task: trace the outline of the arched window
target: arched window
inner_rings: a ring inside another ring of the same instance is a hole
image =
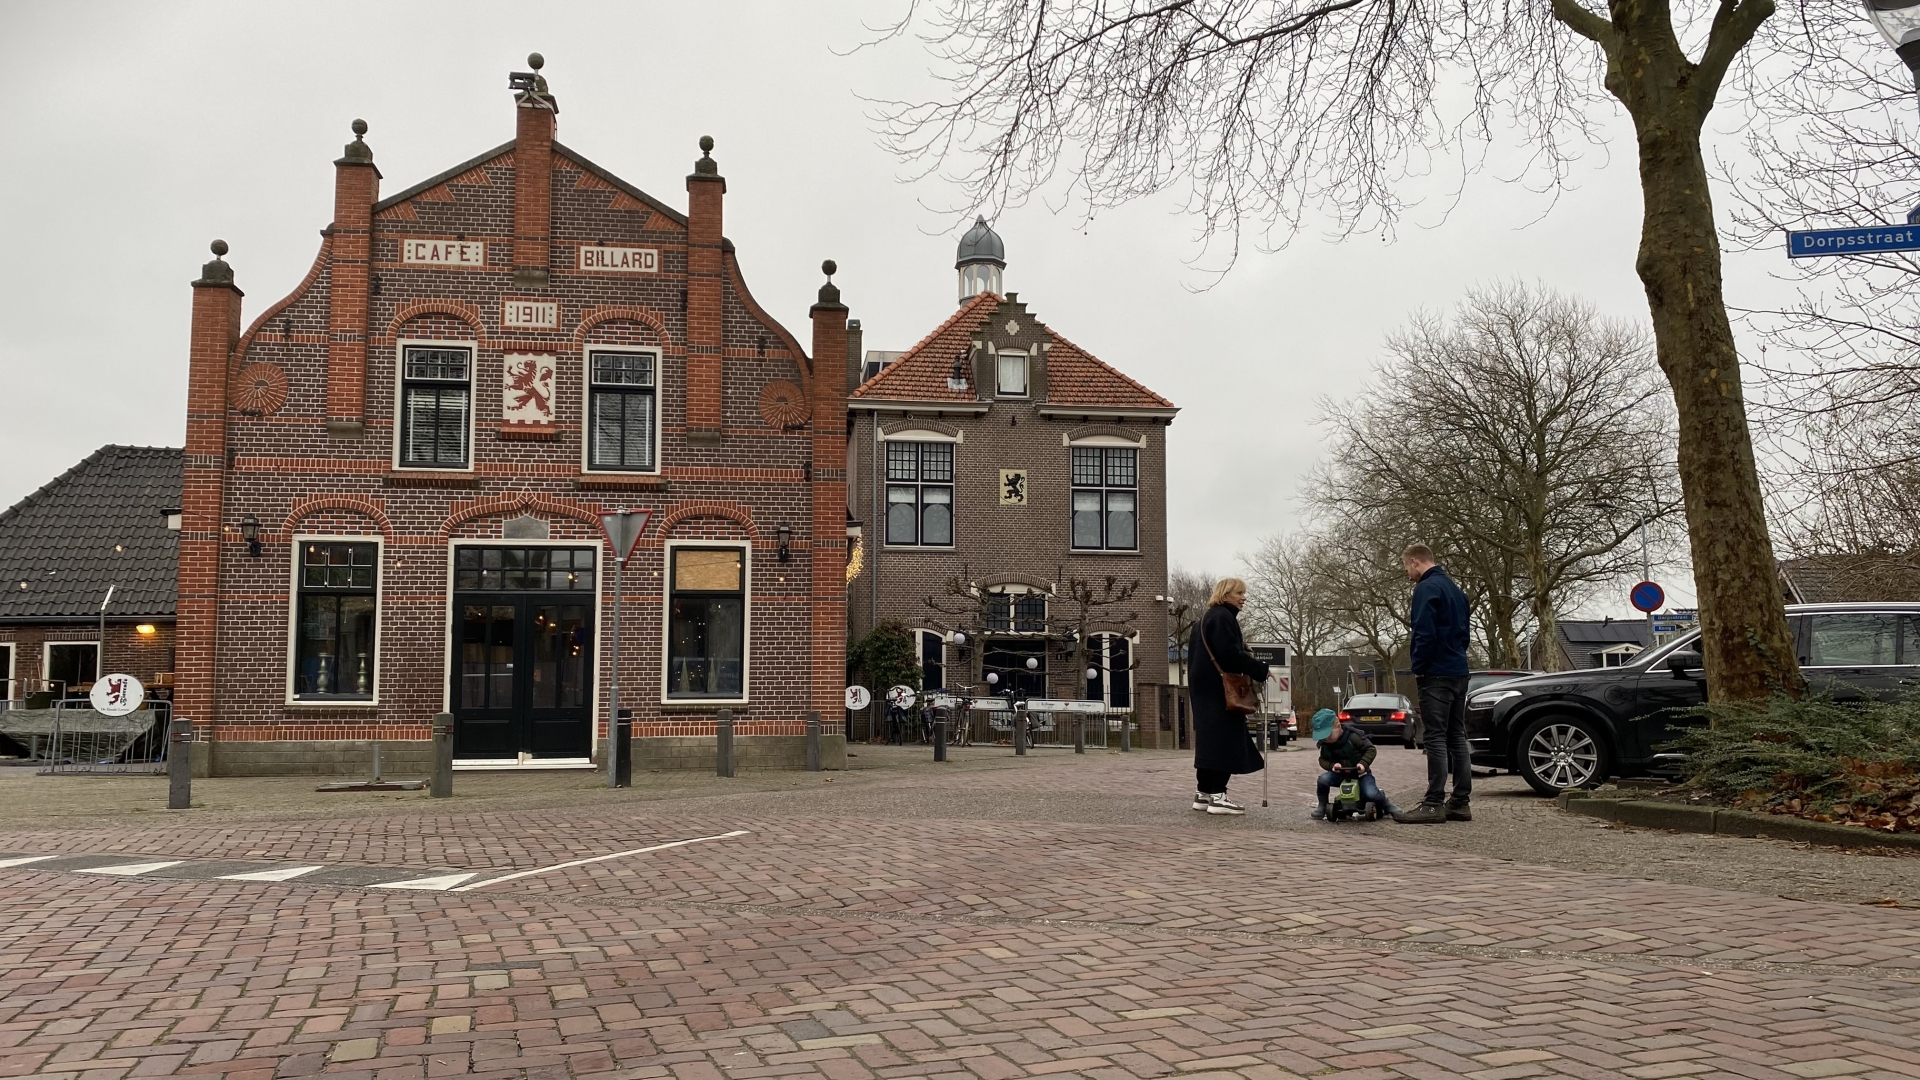
[[[921,688],[927,690],[945,688],[945,640],[943,635],[935,631],[922,629],[914,631],[921,670]]]
[[[1087,680],[1087,699],[1104,701],[1110,708],[1132,708],[1132,642],[1128,637],[1117,634],[1094,634],[1089,637],[1088,667],[1095,672],[1094,677]]]

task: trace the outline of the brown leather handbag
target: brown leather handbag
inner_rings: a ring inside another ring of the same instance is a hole
[[[1217,658],[1202,632],[1196,627],[1209,656],[1220,675],[1223,683],[1226,712],[1250,715],[1256,711],[1258,699],[1253,680],[1249,676],[1224,670],[1219,664]]]

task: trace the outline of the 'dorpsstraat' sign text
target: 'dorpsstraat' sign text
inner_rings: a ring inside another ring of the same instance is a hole
[[[1920,249],[1920,225],[1906,225],[1801,231],[1789,231],[1788,236],[1789,258],[1801,258],[1912,250]]]
[[[590,246],[582,245],[578,250],[578,270],[591,271],[637,273],[653,273],[658,271],[659,254],[657,249],[622,247]]]

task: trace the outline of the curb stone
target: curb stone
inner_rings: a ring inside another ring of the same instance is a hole
[[[1561,810],[1635,826],[1705,834],[1770,838],[1837,847],[1877,846],[1920,851],[1920,834],[1888,833],[1861,827],[1815,822],[1797,818],[1729,809],[1638,799],[1595,796],[1585,791],[1566,791],[1555,798]]]

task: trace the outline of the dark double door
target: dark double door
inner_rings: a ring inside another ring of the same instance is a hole
[[[452,692],[456,722],[455,755],[462,758],[513,759],[524,753],[533,757],[589,757],[593,741],[593,604],[590,596],[535,592],[455,593],[454,612],[455,659]]]

